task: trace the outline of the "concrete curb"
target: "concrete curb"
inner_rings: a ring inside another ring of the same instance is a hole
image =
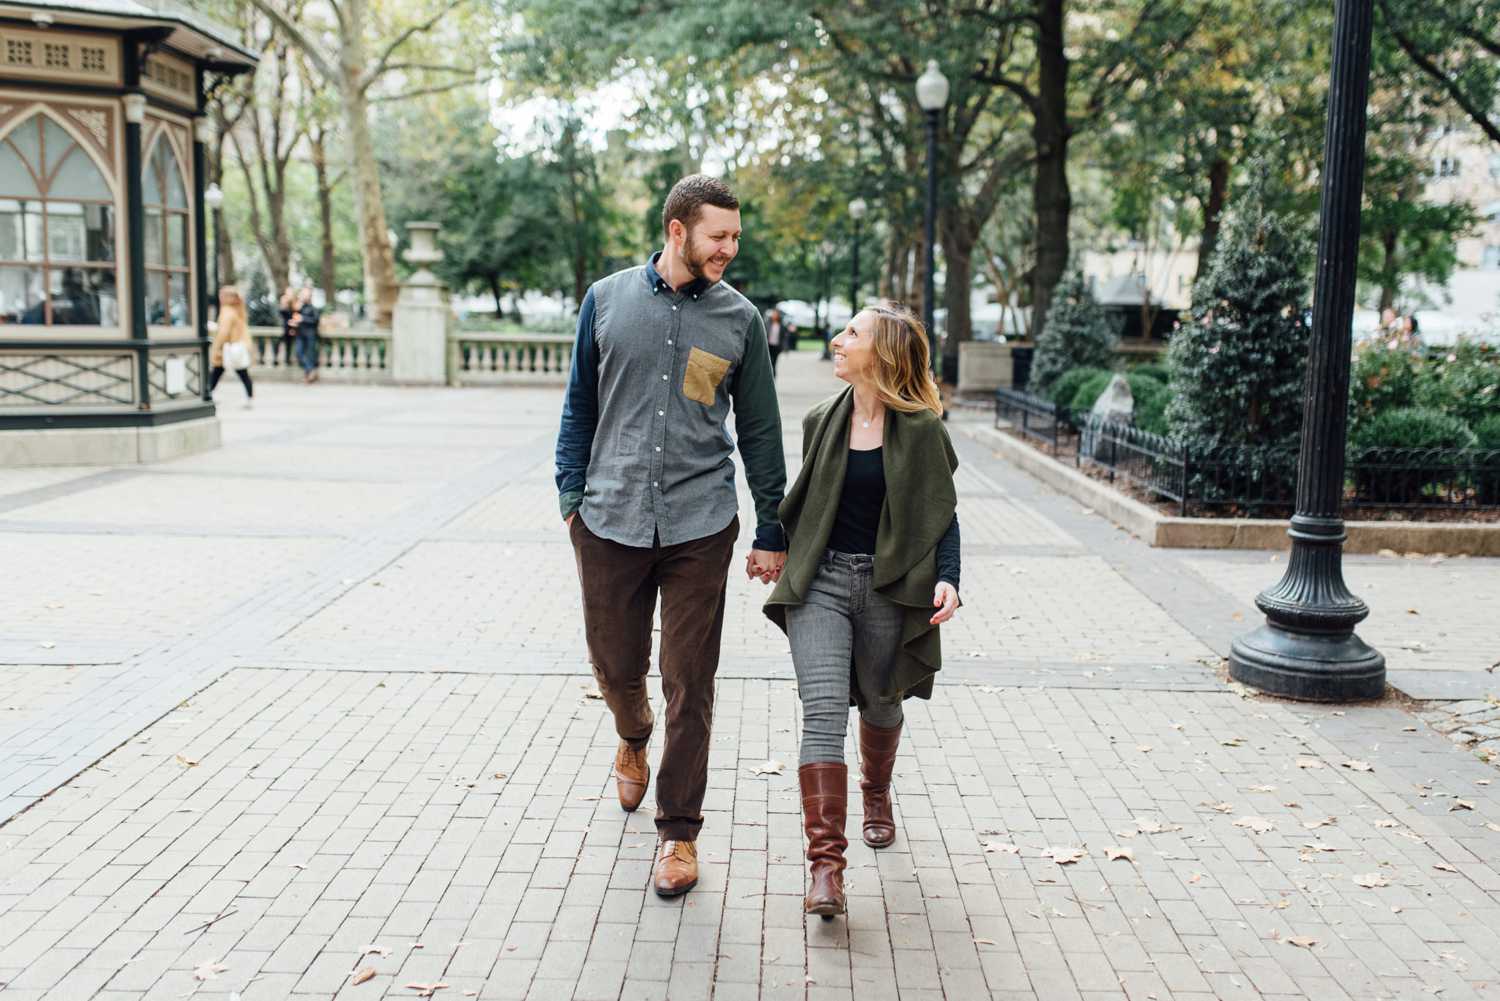
[[[964,433],[993,446],[996,453],[1048,486],[1094,510],[1155,548],[1289,550],[1288,521],[1275,519],[1224,519],[1188,518],[1165,515],[998,430],[982,425],[963,425]],[[1343,551],[1356,554],[1374,554],[1384,550],[1409,553],[1500,557],[1500,522],[1487,524],[1401,521],[1347,521],[1348,540]]]

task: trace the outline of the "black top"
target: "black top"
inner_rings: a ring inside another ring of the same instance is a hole
[[[844,482],[834,524],[826,548],[845,553],[875,555],[878,528],[886,493],[886,485],[883,468],[882,449],[858,450],[850,448]],[[939,543],[937,550],[937,578],[959,588],[960,566],[960,531],[957,513]]]

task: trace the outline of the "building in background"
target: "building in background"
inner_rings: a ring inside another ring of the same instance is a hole
[[[218,445],[218,426],[207,390],[207,281],[203,224],[205,92],[226,77],[253,69],[256,57],[240,47],[232,32],[168,3],[94,0],[65,4],[38,1],[0,4],[0,466],[151,461]]]

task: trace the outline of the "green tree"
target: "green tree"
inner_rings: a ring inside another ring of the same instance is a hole
[[[1075,270],[1066,274],[1055,290],[1051,318],[1038,334],[1030,381],[1036,392],[1046,395],[1067,371],[1084,368],[1107,369],[1113,364],[1116,336],[1081,271]]]
[[[1229,213],[1224,233],[1204,275],[1195,286],[1191,319],[1174,334],[1168,351],[1172,397],[1166,417],[1174,436],[1212,445],[1293,445],[1299,438],[1302,416],[1301,397],[1308,338],[1305,314],[1309,300],[1307,279],[1308,245],[1296,226],[1269,205],[1268,180],[1259,164],[1251,167],[1257,172],[1249,189]]]

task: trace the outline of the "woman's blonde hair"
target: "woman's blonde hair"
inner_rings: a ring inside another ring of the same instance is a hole
[[[865,308],[874,317],[873,342],[875,361],[872,377],[877,396],[886,407],[904,413],[912,413],[927,409],[939,417],[944,413],[940,392],[931,374],[928,340],[924,326],[912,311],[901,303],[886,300]]]
[[[225,285],[220,290],[220,303],[218,320],[219,326],[226,339],[237,339],[247,331],[246,305],[242,295],[235,285]]]

